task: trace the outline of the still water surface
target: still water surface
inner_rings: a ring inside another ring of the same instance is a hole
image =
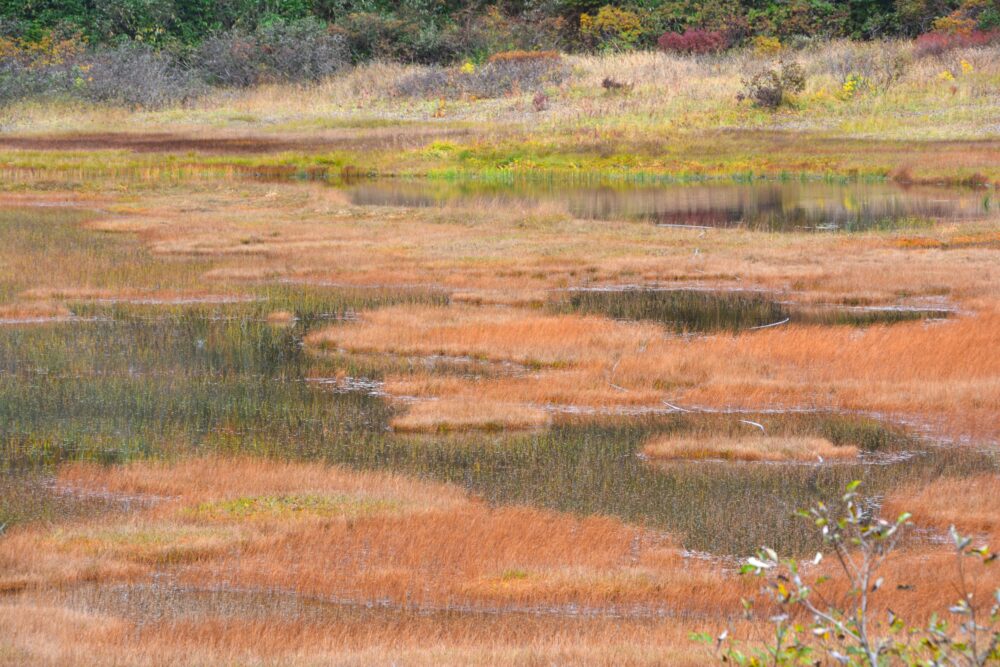
[[[903,186],[886,182],[878,183],[784,182],[764,181],[742,184],[727,182],[633,186],[568,185],[528,181],[500,183],[400,180],[386,179],[345,186],[353,204],[410,207],[545,205],[555,206],[578,218],[602,220],[631,220],[660,225],[718,228],[742,227],[774,231],[859,231],[921,225],[939,221],[964,221],[999,215],[1000,204],[994,192],[975,189],[921,186]]]

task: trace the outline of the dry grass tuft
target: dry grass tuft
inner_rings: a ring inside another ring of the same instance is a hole
[[[905,487],[894,491],[884,502],[884,511],[891,516],[907,511],[912,513],[914,524],[946,530],[953,524],[963,533],[986,533],[995,538],[1000,536],[1000,514],[998,502],[1000,495],[1000,477],[992,473],[969,478],[940,478],[926,485]]]
[[[294,313],[282,310],[280,311],[276,311],[269,313],[266,319],[268,323],[276,325],[290,325],[294,323],[296,319],[296,317]]]
[[[40,591],[85,583],[139,582],[155,574],[175,576],[186,586],[270,590],[366,602],[377,600],[431,607],[454,603],[486,608],[509,605],[663,606],[705,611],[721,609],[734,602],[732,588],[710,564],[686,561],[667,536],[605,517],[582,518],[524,507],[489,507],[452,486],[432,484],[394,475],[351,471],[314,464],[209,458],[168,463],[143,462],[113,467],[79,464],[64,468],[58,480],[75,491],[147,498],[146,508],[130,515],[19,529],[0,543],[1,588]],[[515,589],[490,583],[521,570],[533,573],[530,584]],[[694,585],[702,587],[699,596],[690,595]]]
[[[0,645],[11,664],[108,664],[166,665],[195,658],[199,664],[257,663],[316,664],[351,656],[360,664],[389,661],[419,664],[534,664],[563,661],[578,664],[699,664],[701,657],[685,648],[688,629],[749,631],[731,618],[741,596],[751,595],[756,586],[703,561],[686,558],[665,535],[605,517],[581,518],[523,507],[489,507],[452,486],[431,484],[393,475],[352,471],[315,464],[209,458],[171,463],[141,462],[123,466],[70,465],[61,471],[58,482],[79,492],[146,497],[131,513],[15,528],[0,543],[3,599],[0,609]],[[939,581],[953,559],[941,549],[920,547],[895,554],[886,567],[886,604],[915,622],[949,602],[952,592]],[[983,501],[995,493],[995,480],[983,479],[976,488]],[[488,614],[428,613],[445,607],[489,610]],[[634,616],[630,610],[668,610],[667,618]],[[388,507],[391,501],[417,504],[414,511]],[[510,611],[541,609],[547,614],[514,614]],[[632,648],[607,652],[625,640]],[[341,601],[325,608],[316,598]],[[589,612],[614,611],[610,618]]]
[[[546,411],[536,407],[522,404],[474,401],[459,399],[440,399],[413,404],[406,413],[393,419],[392,426],[398,432],[443,432],[467,430],[483,430],[492,431],[542,428],[550,423],[550,416]]]
[[[42,665],[57,667],[77,665],[155,667],[175,665],[286,665],[290,667],[313,667],[317,665],[399,665],[433,667],[444,665],[500,666],[552,664],[595,665],[674,665],[692,667],[705,663],[703,650],[687,639],[688,629],[674,619],[636,620],[616,618],[562,618],[539,614],[501,615],[395,613],[322,607],[234,595],[209,604],[210,596],[177,592],[178,601],[164,605],[165,592],[128,588],[118,593],[65,592],[7,598],[0,605],[0,662],[5,665]]]
[[[563,365],[603,357],[631,348],[645,340],[662,337],[662,330],[656,325],[630,325],[618,323],[599,317],[581,317],[573,315],[555,315],[510,308],[482,308],[459,306],[446,309],[411,306],[399,306],[363,314],[359,324],[345,327],[334,327],[311,334],[306,343],[321,348],[345,348],[354,352],[388,352],[405,355],[434,355],[466,356],[497,361],[508,361],[537,366]]]
[[[853,446],[836,446],[824,438],[751,436],[736,438],[680,438],[667,436],[654,438],[643,446],[643,453],[653,461],[670,460],[715,459],[749,461],[790,461],[813,462],[824,459],[851,459],[857,457],[858,449]]]
[[[72,316],[72,312],[63,304],[45,301],[36,301],[32,302],[23,302],[0,305],[0,321],[32,321],[61,320]]]
[[[390,501],[404,501],[430,509],[442,510],[466,502],[464,493],[452,487],[413,480],[403,475],[350,471],[318,464],[284,463],[247,458],[202,458],[171,463],[152,461],[111,468],[103,466],[82,463],[65,467],[60,472],[60,483],[74,489],[97,489],[114,494],[165,499],[186,506],[200,502],[220,501],[254,495],[283,495],[306,493],[362,496]]]
[[[386,377],[385,389],[394,395],[461,400],[468,403],[569,404],[611,409],[629,406],[663,407],[662,400],[716,408],[820,408],[877,411],[903,416],[916,416],[943,430],[992,437],[1000,435],[1000,316],[992,300],[975,301],[981,312],[940,323],[913,322],[864,328],[791,325],[766,330],[688,338],[669,336],[656,325],[568,315],[552,315],[514,308],[434,307],[400,306],[363,314],[360,321],[315,332],[306,339],[310,346],[340,348],[356,352],[410,355],[455,355],[523,364],[537,371],[486,378],[442,376],[418,369]]]

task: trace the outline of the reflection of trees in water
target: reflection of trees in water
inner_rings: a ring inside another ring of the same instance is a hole
[[[979,193],[945,188],[903,189],[891,184],[767,183],[753,184],[667,185],[655,187],[614,187],[606,186],[566,187],[540,183],[486,184],[471,182],[453,183],[426,181],[412,182],[385,181],[365,183],[348,190],[355,205],[403,206],[416,208],[453,205],[480,206],[558,202],[566,205],[574,216],[597,220],[634,219],[668,225],[689,225],[719,227],[747,226],[752,228],[776,230],[821,227],[860,229],[888,222],[915,218],[960,220],[983,216],[986,212]]]
[[[970,194],[944,191],[906,193],[891,185],[869,186],[760,184],[741,186],[712,185],[702,186],[680,186],[631,190],[597,189],[571,199],[571,209],[575,214],[594,219],[624,218],[649,221],[659,224],[717,227],[747,226],[752,228],[778,230],[827,226],[860,229],[885,222],[916,218],[943,219],[964,219],[984,215],[983,207],[969,200]]]
[[[737,226],[744,218],[744,212],[739,209],[718,209],[702,211],[672,211],[658,212],[651,219],[658,224],[665,225],[712,227],[719,227],[723,228]]]
[[[722,185],[707,186],[674,186],[625,190],[603,188],[581,193],[570,199],[570,209],[574,214],[593,219],[621,218],[647,220],[663,224],[679,224],[713,226],[730,226],[743,220],[750,211],[775,208],[780,209],[782,200],[779,188],[773,185],[761,187]]]

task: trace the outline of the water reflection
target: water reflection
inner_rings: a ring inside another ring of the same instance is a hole
[[[531,182],[501,183],[461,182],[380,180],[346,186],[351,202],[357,205],[417,207],[470,206],[476,207],[555,204],[576,217],[599,220],[634,220],[672,227],[731,228],[740,227],[777,231],[857,231],[926,225],[936,221],[965,221],[996,215],[997,207],[989,194],[975,189],[871,183],[783,182],[674,184],[651,186],[578,186]]]

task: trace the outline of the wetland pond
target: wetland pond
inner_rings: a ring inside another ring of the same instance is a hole
[[[423,361],[307,352],[302,338],[316,326],[339,326],[359,311],[407,302],[445,307],[449,295],[435,290],[318,288],[284,285],[253,285],[233,303],[77,303],[68,319],[43,323],[5,322],[0,330],[0,523],[10,525],[50,517],[127,509],[129,499],[80,497],[54,484],[53,470],[61,461],[86,460],[114,463],[142,457],[247,454],[326,461],[365,469],[382,469],[458,484],[494,503],[526,504],[580,513],[616,516],[673,533],[688,550],[719,555],[745,555],[765,542],[778,548],[804,550],[813,546],[805,526],[789,519],[791,512],[820,498],[833,498],[853,479],[862,479],[875,498],[899,485],[1000,469],[995,452],[963,447],[941,447],[871,416],[819,413],[737,415],[658,412],[636,415],[561,415],[550,428],[524,432],[473,432],[420,435],[395,434],[388,424],[399,409],[378,391],[385,369]],[[770,464],[709,461],[651,464],[640,455],[644,441],[657,434],[733,435],[748,427],[746,420],[762,423],[769,433],[812,436],[857,446],[865,455],[847,464]],[[787,315],[787,308],[758,297],[721,298],[673,294],[665,300],[644,292],[622,300],[599,294],[553,302],[552,308],[604,313],[616,317],[657,320],[691,330],[738,329]],[[137,266],[165,261],[148,254],[136,240],[99,240],[79,225],[85,216],[76,210],[35,208],[5,210],[0,217],[0,242],[11,248],[58,241],[73,249],[92,242],[96,253],[114,258],[120,277]],[[982,207],[982,193],[960,192],[943,204],[928,194],[918,200],[938,211]],[[378,188],[368,184],[352,190],[352,196],[372,204],[379,194],[404,192],[404,183]],[[644,192],[633,196],[613,194],[647,212],[660,205],[660,196]],[[10,296],[25,288],[18,278],[0,278],[0,294]],[[297,316],[290,326],[268,323],[268,313],[290,311]],[[737,203],[753,190],[726,185],[724,199]],[[469,374],[469,365],[441,363],[435,372]],[[687,191],[693,203],[710,191],[699,185]],[[768,206],[777,211],[785,200],[775,194]],[[888,207],[907,207],[902,196]],[[800,187],[776,185],[776,193]]]
[[[644,185],[618,185],[566,184],[524,179],[499,182],[383,179],[344,186],[353,204],[364,206],[430,207],[551,206],[577,217],[598,220],[629,220],[669,227],[692,228],[745,228],[768,231],[861,231],[926,226],[935,222],[958,222],[999,215],[1000,204],[994,192],[969,188],[901,185],[889,182],[761,181],[738,183],[730,181]]]
[[[898,484],[999,469],[995,456],[962,448],[934,447],[897,428],[867,417],[832,414],[652,414],[614,418],[572,417],[546,430],[518,433],[393,434],[388,425],[395,409],[376,390],[382,366],[369,358],[315,356],[302,349],[302,337],[309,328],[360,308],[401,300],[436,299],[435,295],[402,294],[375,298],[332,292],[323,296],[287,293],[247,304],[176,307],[123,305],[89,308],[87,319],[36,326],[0,327],[0,444],[4,469],[0,491],[0,523],[14,523],[64,513],[97,511],[101,499],[69,497],[50,482],[53,466],[61,461],[85,459],[113,463],[135,458],[237,453],[327,461],[367,469],[385,469],[459,484],[492,502],[528,504],[582,513],[615,515],[676,533],[689,550],[742,555],[765,541],[786,548],[807,548],[808,536],[788,515],[818,497],[833,497],[850,479],[865,479],[870,493],[882,493]],[[697,462],[651,465],[639,455],[643,442],[654,434],[728,434],[749,428],[743,420],[759,421],[775,434],[813,435],[860,446],[869,456],[851,464],[784,464]],[[267,324],[266,313],[280,303],[309,303],[316,309],[288,328]],[[349,378],[369,378],[371,382],[322,382],[345,374]]]

